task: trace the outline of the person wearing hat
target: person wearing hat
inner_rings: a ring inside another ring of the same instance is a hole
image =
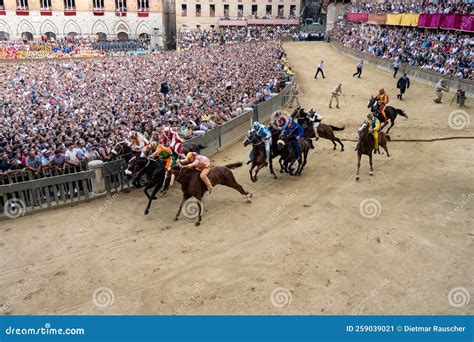
[[[443,91],[448,92],[449,90],[446,84],[446,80],[442,79],[440,79],[436,85],[435,87],[436,95],[437,95],[436,99],[432,100],[436,103],[442,103],[442,101]]]
[[[287,123],[283,129],[283,132],[289,136],[291,144],[292,144],[296,154],[296,158],[300,158],[301,154],[300,139],[304,138],[304,130],[299,123],[296,122],[293,117],[290,117],[287,122]]]
[[[313,129],[315,136],[315,140],[319,140],[319,136],[317,130],[323,118],[320,114],[315,112],[313,108],[311,108],[308,114],[309,114],[309,120],[311,121],[313,128]]]
[[[376,97],[378,103],[379,109],[380,112],[384,119],[384,123],[388,122],[387,121],[387,118],[385,112],[385,108],[389,101],[389,95],[385,92],[384,88],[381,88],[379,89],[379,93]]]
[[[339,104],[339,96],[343,95],[342,94],[342,83],[339,83],[332,91],[330,102],[329,104],[329,108],[332,108],[332,102],[334,98],[336,102],[336,108],[340,109]]]
[[[199,154],[195,152],[189,152],[184,160],[181,160],[180,163],[182,167],[189,168],[194,168],[200,172],[200,177],[202,181],[203,181],[207,188],[207,194],[210,194],[213,188],[212,183],[208,177],[208,175],[211,169],[211,164],[209,159],[205,156]]]
[[[367,122],[369,125],[369,132],[373,135],[374,139],[374,154],[380,153],[379,149],[379,145],[378,134],[380,127],[380,121],[376,118],[372,112],[369,112],[367,116]]]
[[[257,121],[256,121],[252,124],[252,128],[249,131],[249,133],[255,133],[260,139],[262,143],[264,143],[266,155],[266,159],[268,163],[270,160],[270,156],[271,140],[272,134],[269,128],[262,124]],[[253,149],[251,149],[249,156],[250,163],[253,159]]]

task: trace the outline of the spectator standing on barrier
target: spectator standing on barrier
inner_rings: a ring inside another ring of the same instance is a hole
[[[410,81],[405,72],[402,77],[398,80],[397,85],[398,90],[399,88],[399,94],[397,94],[397,98],[400,100],[403,100],[402,96],[403,96],[407,88],[408,89],[410,86]]]
[[[357,71],[353,75],[354,78],[357,74],[359,79],[360,78],[361,78],[362,71],[363,65],[363,60],[361,59],[358,64],[357,67]]]
[[[300,101],[299,103],[299,98],[300,92],[302,96],[303,95],[297,83],[295,81],[294,84],[293,84],[290,92],[290,96],[289,107],[292,107],[295,99],[296,101],[297,106],[301,106]]]
[[[396,78],[397,74],[401,64],[400,59],[398,56],[393,63],[393,67],[394,71],[393,78]]]
[[[448,92],[449,90],[444,79],[440,79],[438,83],[437,83],[435,87],[435,91],[437,96],[436,99],[432,100],[436,103],[442,103],[442,99],[443,91]]]
[[[314,77],[316,80],[319,73],[321,73],[323,77],[324,80],[325,76],[323,70],[323,66],[324,62],[322,59],[321,62],[318,64],[316,73]]]
[[[340,109],[339,104],[339,96],[343,95],[342,92],[342,83],[339,83],[333,90],[331,96],[330,102],[329,104],[329,108],[332,108],[332,102],[334,98],[336,101],[336,108]]]

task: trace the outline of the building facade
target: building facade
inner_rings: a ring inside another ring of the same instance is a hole
[[[234,21],[239,20],[246,21],[246,18],[250,18],[262,20],[273,20],[273,25],[278,22],[285,25],[285,20],[299,16],[301,9],[301,0],[176,0],[176,22],[178,30],[184,27],[195,28],[199,26],[206,29],[216,26],[224,24],[226,20]],[[265,25],[266,23],[262,21],[257,23],[257,25]]]
[[[79,35],[92,37],[100,37],[104,39],[119,39],[146,38],[156,42],[157,47],[162,47],[164,30],[163,23],[163,0],[0,0],[0,39],[36,39],[42,36],[60,38],[68,35],[73,36]]]

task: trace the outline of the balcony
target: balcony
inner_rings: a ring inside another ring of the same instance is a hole
[[[94,16],[104,16],[104,8],[102,7],[98,7],[100,8],[93,8],[93,12]]]
[[[137,13],[138,15],[138,17],[149,17],[149,8],[139,8]]]
[[[187,17],[187,11],[182,10],[181,12],[181,16],[185,17],[186,15]]]
[[[4,5],[0,6],[0,15],[6,15],[6,12],[4,6],[2,6]]]
[[[64,11],[64,15],[67,16],[76,16],[76,9],[74,8],[65,8]]]
[[[215,17],[215,11],[210,11],[210,17]]]
[[[196,17],[201,17],[201,12],[196,12]]]
[[[118,17],[123,17],[127,16],[127,9],[125,8],[117,8],[115,14]]]
[[[16,15],[21,16],[28,16],[29,14],[29,8],[26,6],[17,6],[16,13]]]

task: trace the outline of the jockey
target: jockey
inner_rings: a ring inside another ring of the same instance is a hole
[[[207,193],[211,193],[213,187],[211,182],[208,177],[211,167],[210,160],[206,156],[200,155],[195,152],[189,152],[186,157],[186,159],[179,161],[183,166],[189,168],[194,168],[200,172],[200,177],[202,181],[203,181],[207,188]]]
[[[318,140],[319,138],[319,136],[317,130],[323,118],[320,114],[315,112],[313,108],[311,108],[309,112],[309,119],[312,124],[315,136],[315,139]]]
[[[304,137],[304,131],[302,127],[291,117],[290,116],[287,123],[283,129],[283,132],[287,134],[290,138],[290,141],[295,151],[297,158],[300,158],[301,154],[301,150],[299,142],[300,139]]]
[[[161,142],[162,145],[170,147],[176,154],[180,155],[181,153],[181,148],[184,141],[183,140],[179,135],[179,134],[169,127],[165,127],[163,131]]]
[[[374,116],[372,112],[369,112],[367,116],[367,122],[369,126],[369,132],[373,134],[374,140],[374,150],[375,148],[374,154],[379,153],[380,155],[379,146],[378,134],[380,127],[380,121]]]
[[[139,152],[143,150],[145,146],[149,144],[149,142],[144,135],[136,131],[133,130],[129,132],[128,136],[129,140],[128,141],[131,148],[133,152]]]
[[[271,123],[271,127],[279,131],[286,125],[287,119],[280,111],[278,111],[274,113],[273,119]]]
[[[270,154],[271,140],[272,134],[269,128],[268,129],[265,125],[261,124],[257,121],[255,121],[252,125],[252,127],[249,133],[255,132],[255,133],[261,140],[264,144],[265,147],[266,157],[267,162],[271,161],[270,160]],[[253,158],[253,148],[250,153],[249,158],[252,162]]]
[[[162,159],[165,163],[165,172],[167,172],[174,164],[176,160],[175,156],[171,148],[164,146],[153,141],[149,145],[145,146],[143,151],[145,155],[152,159]]]
[[[387,122],[387,118],[385,112],[385,108],[389,101],[389,95],[385,92],[384,88],[380,88],[379,90],[379,94],[376,97],[377,100],[379,105],[379,110],[381,114],[384,119],[384,123]]]

